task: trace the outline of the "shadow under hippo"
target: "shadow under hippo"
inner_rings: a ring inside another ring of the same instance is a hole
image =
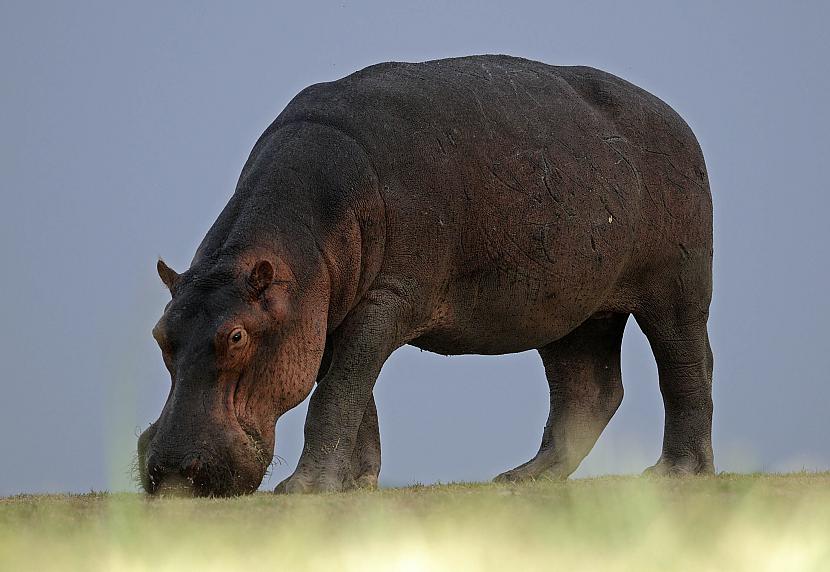
[[[295,472],[277,487],[278,492],[336,491],[377,484],[381,446],[372,386],[391,352],[405,344],[442,354],[503,354],[537,348],[550,386],[550,412],[536,457],[496,478],[503,481],[568,477],[585,457],[623,399],[619,352],[626,320],[632,314],[650,342],[657,363],[665,410],[663,452],[651,470],[659,474],[712,473],[712,356],[706,331],[712,283],[712,204],[703,157],[691,129],[665,102],[616,76],[588,67],[559,67],[507,56],[476,56],[417,63],[383,63],[334,81],[310,86],[296,96],[256,142],[233,195],[199,247],[188,271],[178,274],[160,260],[157,271],[173,296],[153,332],[173,381],[161,416],[139,437],[139,473],[147,492],[182,491],[199,495],[236,495],[257,490],[273,456],[276,420],[313,391],[305,425],[305,445]]]

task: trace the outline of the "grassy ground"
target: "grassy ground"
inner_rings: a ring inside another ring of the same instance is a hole
[[[148,499],[136,494],[109,494],[22,496],[0,499],[0,570],[263,570],[506,570],[513,572],[536,570],[830,570],[830,473],[779,475],[723,475],[713,478],[673,479],[613,477],[562,482],[542,482],[519,486],[483,484],[418,487],[332,495],[280,496],[264,493],[237,499]]]

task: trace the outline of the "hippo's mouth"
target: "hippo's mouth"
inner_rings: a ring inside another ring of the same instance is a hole
[[[248,442],[248,447],[252,454],[257,465],[261,466],[265,470],[270,464],[271,460],[271,456],[268,452],[265,440],[257,427],[251,422],[240,416],[237,412],[236,406],[239,401],[240,395],[240,387],[244,372],[236,378],[230,395],[230,401],[228,404],[229,413],[245,435]]]
[[[272,455],[268,453],[266,444],[259,431],[251,424],[237,418],[237,422],[246,436],[248,441],[248,446],[254,457],[255,462],[265,470],[270,464]]]
[[[138,437],[137,456],[134,465],[134,477],[145,490],[149,490],[152,486],[147,468],[147,455],[149,447],[157,431],[157,423],[153,423]]]

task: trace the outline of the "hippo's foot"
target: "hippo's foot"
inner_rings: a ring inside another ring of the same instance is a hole
[[[519,466],[513,469],[500,474],[494,478],[494,482],[501,483],[513,483],[526,481],[545,480],[563,480],[567,478],[571,471],[569,471],[560,463],[543,458],[537,455],[534,459]]]
[[[358,489],[367,490],[376,490],[378,487],[378,474],[377,473],[373,474],[364,474],[359,476],[354,479],[354,488]]]
[[[340,476],[338,471],[328,471],[324,469],[311,467],[302,470],[298,468],[293,474],[278,484],[274,491],[278,494],[295,494],[328,493],[359,489],[368,490],[375,490],[378,485],[378,472],[370,469],[359,474],[350,474],[345,477]]]
[[[694,456],[685,456],[674,458],[670,458],[662,455],[656,464],[646,469],[643,474],[649,476],[674,476],[678,477],[696,475],[712,475],[715,473],[714,466],[711,460]]]
[[[274,492],[278,494],[302,494],[315,493],[336,492],[347,490],[348,486],[344,479],[333,472],[310,468],[305,470],[298,468],[293,474],[278,484]]]

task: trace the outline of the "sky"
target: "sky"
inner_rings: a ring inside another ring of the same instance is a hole
[[[714,351],[714,450],[718,471],[830,469],[830,373],[830,305],[828,160],[830,156],[830,5],[824,2],[423,2],[48,2],[4,0],[0,5],[0,194],[0,494],[135,489],[128,473],[137,434],[159,416],[170,382],[150,332],[169,296],[154,271],[159,255],[179,271],[186,269],[196,247],[233,192],[238,174],[257,137],[300,89],[384,61],[415,61],[482,53],[505,53],[555,64],[596,66],[638,84],[671,104],[695,130],[708,164],[715,214],[714,297],[709,327]],[[382,485],[486,480],[530,458],[536,451],[548,410],[548,390],[538,355],[440,357],[405,346],[389,359],[376,386],[383,451]],[[634,320],[630,320],[623,346],[624,403],[575,476],[638,472],[657,460],[662,439],[663,412],[653,358]],[[270,489],[293,471],[301,449],[305,403],[284,416],[277,425],[277,464],[262,486]]]

